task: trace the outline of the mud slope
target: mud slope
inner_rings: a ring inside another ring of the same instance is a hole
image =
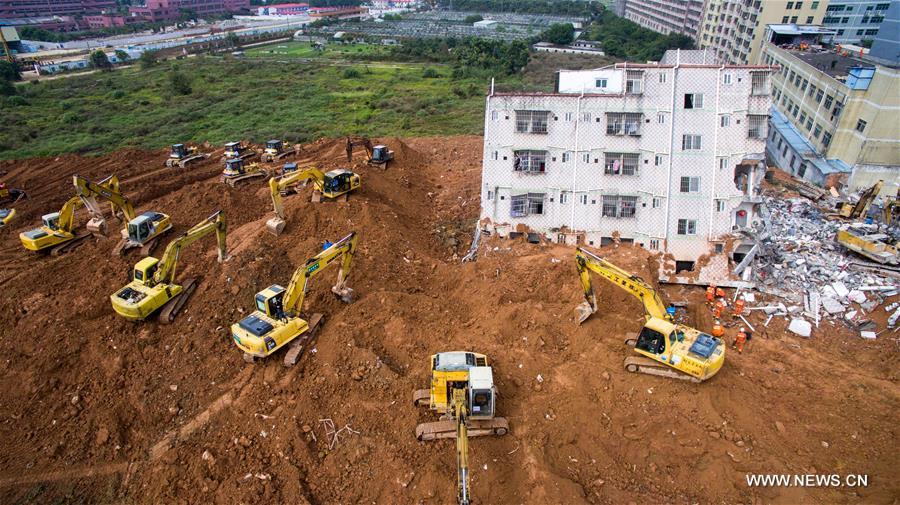
[[[473,494],[479,504],[774,503],[895,503],[900,490],[896,470],[898,391],[896,334],[884,333],[876,342],[864,342],[842,327],[809,341],[788,335],[777,319],[766,329],[757,311],[750,321],[761,330],[743,355],[730,354],[722,373],[702,385],[626,373],[622,368],[625,335],[638,329],[642,320],[640,304],[599,280],[600,311],[579,328],[572,314],[581,296],[569,249],[489,240],[477,262],[461,265],[452,258],[466,249],[479,206],[480,137],[381,139],[397,151],[397,162],[384,172],[354,161],[365,187],[344,203],[310,204],[309,189],[286,200],[288,225],[279,238],[264,232],[272,207],[262,181],[233,190],[220,183],[217,157],[184,172],[161,168],[166,153],[127,151],[100,158],[65,157],[2,163],[12,185],[32,192],[11,229],[0,231],[0,372],[6,385],[0,393],[0,500],[4,503],[454,503],[455,459],[452,441],[416,442],[415,423],[435,418],[411,405],[412,390],[427,386],[429,354],[468,348],[492,358],[500,392],[499,411],[510,420],[511,433],[502,438],[472,440]],[[97,179],[115,172],[140,210],[155,209],[171,214],[178,234],[216,209],[227,212],[231,260],[217,264],[212,238],[193,245],[181,257],[182,276],[203,275],[203,282],[174,326],[127,322],[113,314],[107,296],[123,284],[135,257],[111,257],[112,240],[94,241],[59,259],[26,253],[16,237],[69,198],[72,173]],[[296,368],[284,369],[280,357],[247,365],[229,338],[228,327],[253,308],[253,293],[273,283],[286,284],[294,268],[319,249],[353,230],[360,233],[359,251],[349,283],[358,301],[346,306],[329,294],[335,270],[315,278],[305,309],[328,315],[315,348]],[[747,473],[868,473],[867,488],[747,488]],[[624,245],[601,250],[616,263],[649,279],[656,260],[643,250]],[[306,146],[297,159],[328,168],[346,165],[341,141],[324,140]],[[691,318],[702,327],[710,323],[700,288],[670,288],[667,298],[692,302]],[[329,419],[340,432],[336,438],[325,430]]]

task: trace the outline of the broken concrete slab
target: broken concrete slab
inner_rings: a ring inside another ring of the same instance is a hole
[[[846,297],[849,295],[850,291],[843,282],[839,281],[831,283],[831,287],[836,292],[837,298],[841,299]]]
[[[847,296],[849,300],[859,304],[864,304],[867,300],[865,293],[859,290],[854,289],[849,292]]]
[[[802,319],[792,319],[788,327],[788,330],[802,337],[807,338],[811,336],[812,327],[811,323]]]
[[[833,298],[826,297],[821,299],[821,303],[826,312],[832,315],[840,314],[845,311],[845,307],[838,301]]]
[[[877,334],[873,331],[860,331],[860,336],[865,339],[871,340],[875,340],[877,338]]]

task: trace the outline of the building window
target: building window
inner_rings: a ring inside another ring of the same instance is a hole
[[[666,78],[667,74],[665,73],[660,73],[659,76],[659,83],[666,83],[667,77]]]
[[[499,115],[498,111],[491,111],[491,120],[496,121],[499,119]]]
[[[562,204],[566,204],[568,200],[568,192],[560,192],[559,197],[559,203]]]
[[[637,175],[640,161],[640,153],[612,153],[608,152],[604,154],[604,173],[607,175]]]
[[[721,116],[720,117],[720,126],[722,127],[726,127],[730,126],[730,115],[723,115]]]
[[[828,147],[830,144],[832,137],[831,133],[827,132],[823,132],[822,140],[823,146]]]
[[[491,201],[492,200],[494,199],[494,194],[492,190],[488,190],[487,193],[487,200]]]
[[[789,20],[789,16],[783,16],[782,20],[782,24],[787,24]]]
[[[832,109],[831,108],[833,102],[833,98],[830,94],[825,97],[825,101],[823,105],[826,110]]]
[[[726,85],[731,85],[732,83],[732,79],[733,77],[731,73],[724,73],[723,76],[723,84]]]
[[[587,194],[583,194],[579,196],[579,199],[582,204],[585,205],[588,203],[588,196]]]
[[[574,116],[574,113],[572,112],[566,112],[564,117],[565,121],[572,121]]]
[[[677,235],[696,235],[696,220],[679,219],[677,223]]]
[[[751,95],[764,95],[768,94],[769,77],[767,73],[761,72],[751,72]]]
[[[727,168],[728,164],[728,158],[724,157],[720,157],[719,160],[718,165],[720,169],[724,169]]]
[[[652,250],[658,250],[659,248],[659,240],[657,239],[650,239],[649,244],[649,249]]]
[[[701,135],[683,134],[683,139],[682,150],[701,150]]]
[[[806,24],[812,24],[813,22],[814,17],[812,16],[808,16],[806,19]]]
[[[510,215],[513,217],[524,217],[530,215],[543,215],[545,194],[541,193],[529,193],[522,195],[515,195],[511,197],[511,202]]]
[[[658,154],[656,155],[655,156],[655,166],[661,166],[663,163],[663,155]]]
[[[791,24],[795,24],[797,22],[798,16],[791,16],[790,21]]]
[[[584,163],[589,163],[590,161],[590,153],[588,152],[586,152],[582,154],[582,159]]]
[[[547,152],[545,151],[539,151],[523,150],[523,151],[514,151],[514,171],[519,172],[541,173],[545,172]]]
[[[814,129],[813,132],[813,137],[817,139],[818,139],[820,135],[822,132],[822,127],[818,124],[816,124]]]
[[[492,159],[494,160],[498,160],[499,154],[498,156],[498,151],[493,151],[492,155]]]
[[[866,125],[867,127],[867,122],[861,119],[859,119],[856,126],[856,131],[860,132],[864,132]]]
[[[794,2],[787,2],[786,10],[792,10],[793,8]]]
[[[815,100],[817,103],[821,103],[824,96],[824,91],[820,89],[816,92]]]
[[[639,113],[607,113],[607,135],[641,135],[641,125],[643,121],[643,114]]]
[[[812,128],[813,123],[812,116],[810,116],[807,120],[805,125],[805,129],[809,132]]]
[[[797,10],[801,10],[803,2],[796,2],[795,5],[795,9]]]
[[[657,118],[658,125],[659,124],[665,124],[666,120],[666,115],[663,113],[658,113]]]
[[[844,103],[842,102],[836,102],[833,109],[831,118],[833,122],[833,120],[839,117],[842,111]]]
[[[626,73],[626,94],[642,94],[643,71],[637,71],[627,70]]]
[[[703,106],[703,95],[698,93],[694,93],[690,94],[684,94],[684,109],[701,109]]]
[[[566,151],[567,152],[563,152],[561,158],[562,162],[565,163],[569,161],[571,157],[570,152]]]
[[[549,111],[515,110],[516,118],[516,133],[525,133],[546,134],[548,131],[548,123]]]
[[[651,202],[652,208],[659,208],[661,205],[661,199],[658,197],[653,197]]]
[[[801,125],[806,121],[806,112],[804,111],[802,111],[798,120],[798,124],[802,124]]]
[[[800,88],[801,96],[806,90],[808,85],[808,81],[807,79],[803,79]]]
[[[598,88],[607,88],[608,86],[608,81],[605,77],[601,79],[596,79],[595,82],[595,87]]]
[[[815,10],[817,9],[819,5],[819,1],[814,1],[812,2],[811,3],[811,10]]]
[[[692,177],[682,176],[680,179],[680,192],[685,193],[690,193],[699,192],[700,182],[700,177]]]
[[[605,195],[602,198],[602,216],[616,218],[631,218],[635,217],[636,209],[637,197],[633,196]]]
[[[716,200],[716,211],[719,212],[723,212],[725,209],[725,201],[723,200]]]
[[[589,112],[583,112],[581,118],[582,122],[590,122],[591,120],[591,113]]]

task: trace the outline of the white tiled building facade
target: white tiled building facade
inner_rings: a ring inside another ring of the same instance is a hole
[[[486,101],[481,221],[483,229],[505,236],[511,233],[536,233],[552,241],[600,246],[617,239],[636,242],[649,249],[671,253],[676,261],[693,262],[704,254],[720,252],[734,227],[749,226],[753,219],[765,147],[770,99],[769,66],[724,66],[677,63],[696,60],[697,54],[668,54],[659,64],[620,64],[595,70],[559,72],[556,93],[492,93]]]

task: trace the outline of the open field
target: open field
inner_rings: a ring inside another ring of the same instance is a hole
[[[286,42],[270,45],[255,47],[245,51],[246,56],[253,57],[323,58],[352,60],[362,58],[386,58],[390,52],[390,47],[371,44],[340,44],[332,43],[326,44],[322,50],[316,50],[312,43],[299,42]]]
[[[309,187],[285,200],[288,228],[277,238],[263,230],[272,206],[262,183],[237,189],[221,184],[218,155],[185,171],[162,168],[167,151],[124,150],[93,158],[75,155],[0,162],[13,186],[27,189],[33,196],[18,205],[19,219],[0,233],[0,374],[8,386],[0,390],[0,502],[7,504],[58,503],[135,503],[447,504],[455,502],[455,455],[452,441],[416,442],[414,425],[437,417],[412,405],[411,391],[428,385],[428,356],[435,352],[466,349],[489,355],[499,389],[498,412],[510,420],[507,436],[471,439],[472,492],[477,504],[895,504],[900,490],[896,472],[899,397],[896,339],[863,340],[842,324],[827,321],[811,340],[789,334],[781,317],[764,326],[765,314],[758,310],[747,317],[758,330],[742,355],[730,351],[722,371],[702,385],[625,372],[626,338],[644,322],[640,302],[606,282],[595,282],[600,310],[583,325],[577,325],[572,310],[582,299],[570,248],[487,239],[476,262],[461,264],[453,257],[466,249],[478,211],[482,138],[445,136],[424,138],[377,138],[397,151],[396,162],[383,172],[358,162],[350,167],[361,174],[364,186],[346,202],[311,204]],[[139,209],[171,213],[177,234],[219,208],[229,217],[229,262],[218,264],[209,238],[182,252],[180,278],[203,275],[201,284],[174,325],[126,322],[112,311],[108,296],[123,284],[136,259],[111,255],[114,240],[92,240],[62,258],[27,254],[16,237],[70,196],[73,172],[95,180],[115,172]],[[305,310],[328,316],[314,348],[295,368],[283,368],[280,353],[260,363],[245,364],[227,329],[252,309],[254,293],[273,283],[286,283],[293,270],[322,245],[355,229],[361,238],[349,283],[358,297],[350,306],[336,301],[327,288],[337,275],[334,268],[313,281]],[[868,474],[868,487],[747,487],[746,474]],[[655,278],[657,256],[624,243],[599,250],[609,260],[650,281]],[[708,329],[712,319],[700,287],[666,286],[666,298],[689,303],[686,323]],[[341,138],[305,145],[299,158],[327,169],[346,165]],[[352,428],[335,441],[328,438],[322,419]],[[872,316],[880,332],[888,315],[880,311]]]

